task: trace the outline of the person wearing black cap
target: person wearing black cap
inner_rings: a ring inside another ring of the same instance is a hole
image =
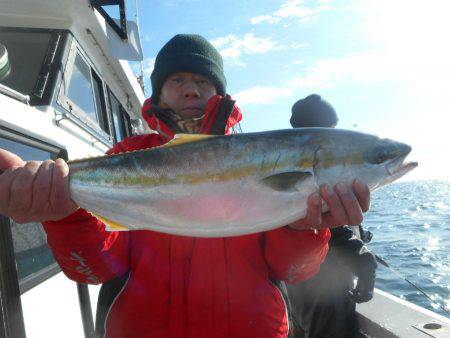
[[[337,114],[334,108],[325,100],[317,94],[312,94],[302,99],[298,100],[292,107],[291,110],[292,114],[290,120],[291,126],[295,128],[304,127],[327,127],[332,128],[336,127],[338,120]]]
[[[365,243],[370,241],[372,234],[367,231],[363,231],[361,225],[358,229],[362,239],[357,238],[351,228],[347,226],[331,228],[331,238],[329,242],[329,252],[321,266],[319,273],[307,281],[297,284],[287,284],[287,289],[294,328],[293,336],[297,338],[346,338],[359,337],[355,307],[355,303],[367,302],[372,299],[377,265],[374,255],[366,248]],[[338,119],[335,109],[325,100],[315,93],[293,104],[290,122],[293,128],[308,127],[324,127],[333,128],[338,124]],[[354,287],[355,276],[358,279]]]
[[[40,163],[36,162],[26,163],[16,156],[0,149],[0,169],[8,172],[0,176],[0,191],[9,191],[0,195],[0,212],[16,220],[17,215],[9,211],[20,209],[20,222],[38,221],[43,223],[51,249],[62,270],[69,278],[82,283],[106,283],[100,292],[98,307],[102,315],[97,318],[97,335],[109,337],[183,337],[187,338],[206,337],[226,338],[239,337],[285,338],[288,330],[286,307],[271,279],[295,281],[307,280],[316,273],[327,252],[329,233],[327,226],[354,223],[363,217],[362,212],[368,209],[370,194],[367,186],[355,184],[354,189],[345,193],[330,188],[309,198],[307,216],[302,219],[274,230],[250,235],[225,238],[194,238],[149,231],[107,232],[102,221],[72,203],[68,189],[68,168],[64,161]],[[126,138],[115,145],[107,154],[130,151],[160,146],[170,141],[176,133],[231,134],[231,128],[241,120],[241,112],[227,93],[221,55],[208,41],[199,35],[179,34],[167,42],[158,53],[152,75],[152,97],[145,102],[142,112],[144,118],[155,133]],[[34,196],[33,205],[53,206],[49,209],[35,208],[30,210],[15,202],[32,200],[35,181],[47,182],[48,193]],[[322,199],[327,202],[331,210],[342,217],[329,216],[323,225],[321,211]],[[14,184],[15,177],[20,177],[20,192]],[[205,201],[205,211],[214,206]]]

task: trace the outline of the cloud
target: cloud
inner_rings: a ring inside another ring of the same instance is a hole
[[[319,59],[306,67],[300,60],[295,60],[291,63],[297,65],[301,71],[298,75],[293,76],[285,81],[286,86],[278,87],[272,87],[256,86],[234,94],[240,104],[269,104],[281,98],[288,97],[299,91],[318,91],[342,86],[353,85],[365,86],[383,83],[394,83],[398,85],[407,85],[409,91],[423,95],[447,97],[446,93],[450,85],[450,67],[447,60],[440,56],[435,56],[433,62],[426,62],[420,57],[415,57],[413,53],[408,54],[397,51],[376,50],[378,51],[366,51],[337,58]]]
[[[260,24],[266,22],[270,24],[276,24],[285,19],[300,19],[301,21],[305,21],[310,19],[314,17],[319,13],[330,9],[331,7],[328,0],[317,0],[317,6],[313,7],[309,7],[305,6],[303,0],[290,0],[282,5],[278,10],[271,14],[262,15],[254,17],[250,19],[251,24],[255,25]]]
[[[153,58],[148,58],[143,61],[142,60],[142,65],[144,82],[146,90],[145,90],[147,94],[151,87],[150,76],[154,68],[155,61],[155,57],[151,57]],[[139,62],[132,62],[134,63],[130,63],[132,70],[136,77],[139,77],[141,74],[141,67]]]
[[[240,105],[253,104],[268,104],[282,98],[291,96],[293,93],[293,88],[285,88],[267,87],[257,86],[241,91],[232,96]]]
[[[154,68],[156,58],[154,57],[150,58],[148,58],[144,60],[143,65],[144,77],[149,77],[151,74]]]
[[[275,21],[277,20],[271,15],[260,15],[262,16],[257,16],[250,19],[251,24],[256,25],[266,21],[272,24],[278,22],[279,20]]]
[[[197,4],[201,2],[201,0],[166,0],[162,1],[159,1],[158,4],[159,5],[172,8],[179,8],[183,6],[192,6],[193,4]]]
[[[239,65],[246,65],[238,58],[243,54],[261,54],[266,53],[272,50],[282,48],[269,37],[258,37],[251,33],[247,33],[242,37],[238,37],[232,34],[212,40],[211,42],[219,51],[224,58],[224,59],[228,59]]]
[[[143,42],[151,42],[153,39],[150,35],[146,34],[142,39]]]
[[[153,58],[148,58],[142,61],[142,68],[144,75],[144,79],[145,79],[149,78],[154,68],[155,61],[156,57],[151,57]],[[136,76],[140,76],[141,72],[141,66],[139,62],[134,62],[130,64],[133,71],[133,72]]]
[[[339,85],[348,84],[368,84],[387,80],[386,75],[386,70],[395,67],[392,60],[387,59],[385,54],[377,52],[368,52],[339,58],[323,59],[316,60],[313,64],[309,66],[303,74],[292,78],[288,82],[291,87],[317,90],[335,87]]]
[[[294,76],[287,80],[285,87],[271,87],[257,86],[244,90],[233,95],[238,101],[240,105],[253,104],[270,104],[282,98],[290,97],[300,90],[312,90],[316,91],[349,84],[360,84],[362,85],[385,81],[391,79],[395,79],[394,70],[399,68],[395,60],[390,60],[384,53],[378,52],[366,52],[355,55],[346,56],[341,58],[321,59],[317,60],[311,65],[305,68],[300,75]],[[390,73],[393,75],[390,79],[385,75]],[[303,65],[297,60],[295,64]]]
[[[286,47],[291,50],[294,49],[303,49],[311,47],[311,44],[309,43],[304,43],[292,42]]]

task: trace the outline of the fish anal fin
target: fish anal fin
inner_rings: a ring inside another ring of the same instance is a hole
[[[289,171],[287,172],[277,173],[266,177],[261,180],[262,184],[276,191],[283,192],[293,192],[298,191],[303,183],[311,184],[310,180],[313,178],[313,174],[311,172],[301,171]]]
[[[126,227],[113,221],[107,219],[97,214],[91,212],[92,215],[104,223],[105,223],[106,226],[108,231],[129,231],[129,228]]]

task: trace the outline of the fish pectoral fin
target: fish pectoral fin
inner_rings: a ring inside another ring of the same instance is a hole
[[[274,190],[281,192],[291,192],[298,191],[300,186],[304,183],[309,184],[311,179],[313,178],[313,174],[311,172],[299,171],[290,171],[288,172],[284,172],[271,175],[264,178],[261,181],[262,184]]]
[[[129,228],[126,227],[113,221],[107,219],[97,214],[91,212],[92,215],[104,223],[105,223],[107,232],[108,231],[129,231]]]
[[[187,143],[195,142],[209,138],[216,137],[215,135],[195,134],[175,134],[173,139],[160,147],[169,147],[177,145],[179,145]]]

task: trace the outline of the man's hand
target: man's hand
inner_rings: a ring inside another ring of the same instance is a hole
[[[0,173],[3,172],[0,176],[0,214],[8,216],[18,223],[39,222],[51,220],[58,220],[67,216],[76,211],[78,207],[70,198],[69,185],[68,167],[65,161],[58,159],[55,161],[48,160],[43,162],[32,161],[26,162],[14,154],[0,148]]]
[[[363,213],[369,209],[370,203],[370,191],[367,185],[355,179],[350,190],[342,184],[337,184],[333,190],[327,185],[320,186],[320,193],[312,194],[308,199],[307,204],[308,208],[306,217],[288,225],[295,230],[319,229],[330,227],[336,227],[344,225],[358,225],[362,223],[363,219]],[[330,208],[328,212],[322,214],[322,198]]]
[[[377,264],[375,257],[364,245],[359,252],[354,254],[352,258],[354,260],[353,265],[354,272],[357,279],[357,283],[354,289],[349,291],[349,296],[357,303],[361,303],[369,301],[373,298],[373,293],[375,284]]]

